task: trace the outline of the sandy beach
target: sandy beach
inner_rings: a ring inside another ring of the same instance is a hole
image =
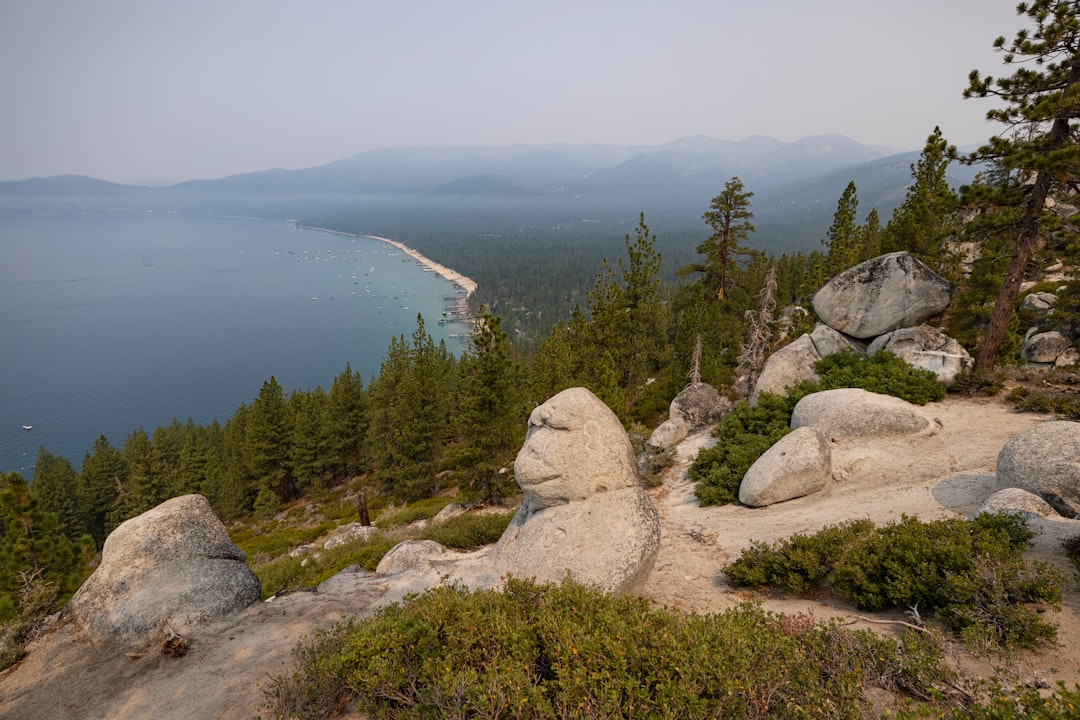
[[[425,267],[464,290],[464,295],[458,297],[455,303],[456,308],[455,313],[456,317],[463,321],[468,321],[470,314],[468,306],[468,298],[477,290],[477,283],[471,279],[454,270],[434,261],[412,248],[398,241],[388,238],[371,235],[362,235],[326,228],[302,225],[293,222],[297,228],[316,230],[327,233],[349,237],[366,237],[386,243],[398,249]]]

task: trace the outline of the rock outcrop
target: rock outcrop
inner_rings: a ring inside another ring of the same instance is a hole
[[[957,341],[938,329],[927,325],[920,325],[916,327],[901,328],[877,337],[867,348],[867,355],[871,356],[882,351],[890,352],[901,358],[914,367],[929,370],[935,373],[940,381],[947,386],[951,385],[959,372],[971,369],[974,365],[974,361],[970,354]]]
[[[730,411],[732,404],[728,399],[721,395],[715,387],[706,383],[698,382],[689,385],[677,394],[670,404],[669,411],[669,418],[673,420],[680,419],[686,423],[690,431],[699,430],[714,424]]]
[[[118,526],[104,542],[101,564],[70,601],[67,611],[98,643],[125,648],[142,648],[162,641],[169,630],[182,636],[192,628],[216,622],[261,599],[260,582],[246,565],[244,553],[231,542],[225,529],[202,495],[188,495],[174,498]]]
[[[1080,423],[1069,421],[1047,421],[1015,435],[1002,447],[997,459],[997,484],[999,488],[1019,488],[1038,495],[1063,516],[1071,518],[1080,516]]]
[[[831,455],[828,438],[816,428],[807,426],[796,429],[778,441],[753,464],[745,474],[739,488],[739,500],[742,504],[754,507],[762,507],[813,493],[823,489],[831,477]]]
[[[873,258],[840,273],[828,281],[813,297],[813,306],[820,319],[834,329],[859,339],[871,338],[899,328],[918,325],[940,314],[948,307],[953,286],[907,252],[896,252]]]
[[[1029,362],[1036,363],[1055,363],[1060,356],[1072,347],[1072,341],[1058,330],[1031,334],[1026,339],[1022,351],[1022,357]]]
[[[877,437],[915,434],[928,430],[932,423],[916,406],[901,399],[854,388],[840,388],[811,394],[801,399],[794,408],[791,421],[791,428],[815,427],[831,438]]]
[[[788,345],[778,350],[768,358],[755,385],[751,398],[751,403],[756,405],[758,396],[764,391],[783,396],[787,389],[805,380],[819,380],[813,365],[822,358],[810,336],[805,334]]]
[[[515,462],[515,475],[525,497],[505,533],[483,560],[499,573],[555,581],[569,577],[616,592],[631,591],[643,581],[654,564],[660,541],[659,517],[640,481],[630,440],[615,414],[586,388],[571,388],[556,395],[531,412],[526,440]]]

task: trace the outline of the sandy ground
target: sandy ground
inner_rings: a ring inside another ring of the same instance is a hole
[[[712,440],[706,432],[690,438],[679,447],[680,463],[668,473],[663,485],[650,491],[661,516],[663,537],[659,557],[642,593],[660,605],[692,612],[720,611],[753,595],[729,588],[720,570],[753,540],[772,541],[850,519],[867,517],[879,523],[898,520],[903,513],[928,519],[971,515],[992,491],[997,453],[1008,437],[1047,417],[1012,412],[995,400],[949,399],[925,409],[940,425],[932,432],[919,437],[845,441],[834,445],[834,482],[819,494],[759,509],[736,506],[699,508],[684,470],[691,456]],[[229,622],[192,636],[188,655],[176,659],[153,652],[128,655],[118,649],[96,648],[74,624],[63,624],[30,646],[30,654],[18,665],[0,675],[0,718],[251,718],[259,714],[272,678],[287,669],[295,642],[347,617],[370,613],[372,607],[392,600],[413,589],[376,576],[339,575],[318,593],[298,593],[250,607]],[[1060,548],[1061,539],[1080,533],[1080,520],[1033,520],[1037,534],[1030,555],[1061,566],[1070,576],[1062,611],[1050,613],[1060,627],[1058,648],[1006,658],[972,658],[955,646],[950,654],[966,671],[1027,681],[1035,678],[1076,682],[1080,661],[1080,601],[1075,574]],[[811,600],[763,594],[764,607],[780,612],[808,612],[819,618],[834,617],[880,632],[893,632],[897,627],[858,620],[860,612],[830,597]],[[907,619],[898,612],[873,615],[874,620]]]

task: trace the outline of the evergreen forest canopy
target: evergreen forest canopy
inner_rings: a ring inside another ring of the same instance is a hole
[[[607,403],[639,439],[666,414],[669,402],[693,377],[745,398],[768,351],[811,326],[812,316],[773,310],[798,306],[810,311],[808,298],[830,275],[883,252],[907,250],[959,287],[947,323],[951,334],[976,353],[983,372],[1015,356],[1021,328],[1016,311],[1019,284],[1052,262],[1080,265],[1080,237],[1072,220],[1080,171],[1080,2],[1020,5],[1030,25],[1011,44],[998,40],[1009,76],[996,79],[972,72],[967,96],[998,96],[1005,106],[988,113],[1004,130],[972,154],[961,157],[936,127],[907,171],[906,189],[891,211],[861,211],[857,178],[847,180],[813,247],[765,250],[755,243],[758,197],[749,178],[728,177],[697,208],[699,228],[657,231],[644,211],[621,235],[593,245],[581,223],[547,235],[551,243],[530,242],[528,233],[498,232],[457,246],[471,231],[468,211],[424,223],[396,237],[479,281],[475,326],[468,349],[458,357],[432,340],[419,316],[414,332],[389,344],[379,373],[366,381],[347,366],[328,389],[288,392],[271,376],[258,395],[222,423],[173,422],[153,430],[136,429],[118,446],[100,436],[80,466],[40,448],[32,486],[16,474],[3,475],[0,485],[0,556],[6,569],[0,589],[0,623],[25,615],[33,588],[47,582],[63,600],[88,558],[117,524],[179,494],[201,492],[225,519],[275,514],[283,504],[347,481],[385,498],[415,501],[456,485],[465,498],[493,501],[515,490],[508,468],[523,440],[529,410],[564,388],[585,385]],[[1080,287],[1075,279],[1062,291],[1054,326],[1080,339]],[[372,229],[374,210],[338,209],[321,214],[323,223],[345,230]],[[947,175],[956,160],[981,170],[958,190]],[[499,259],[508,257],[529,268],[510,277]],[[611,225],[596,222],[598,232],[610,233]]]

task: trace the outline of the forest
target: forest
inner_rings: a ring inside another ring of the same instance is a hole
[[[638,445],[667,413],[668,403],[694,376],[736,399],[747,397],[767,352],[814,326],[810,297],[829,277],[863,260],[891,251],[908,251],[958,287],[946,323],[949,334],[975,353],[981,374],[1015,358],[1023,326],[1016,311],[1020,283],[1051,262],[1080,265],[1080,235],[1071,220],[1080,173],[1079,55],[995,81],[973,72],[967,94],[973,97],[1000,96],[1006,105],[989,116],[1023,132],[1000,134],[972,154],[961,158],[936,127],[911,170],[906,195],[887,218],[859,211],[858,189],[852,180],[837,200],[834,214],[817,247],[763,250],[755,243],[754,192],[733,176],[702,209],[701,228],[657,236],[645,214],[596,228],[570,227],[553,242],[532,243],[527,222],[492,233],[464,249],[453,223],[434,233],[429,222],[396,238],[479,282],[470,343],[459,356],[433,341],[419,316],[414,331],[391,341],[377,375],[366,380],[347,366],[328,389],[288,390],[269,377],[257,396],[224,421],[203,425],[178,420],[152,430],[136,428],[118,445],[101,436],[79,466],[40,448],[32,484],[14,472],[0,477],[0,623],[10,623],[63,601],[76,589],[108,534],[116,525],[178,494],[202,493],[225,520],[274,515],[284,504],[347,483],[383,501],[415,501],[456,486],[462,499],[496,503],[517,489],[509,469],[522,443],[530,410],[563,388],[585,385],[616,412]],[[1074,279],[1062,294],[1053,323],[1080,339],[1080,282]],[[348,231],[372,231],[371,220],[342,211],[309,221]],[[985,168],[970,185],[954,188],[945,175],[953,162],[978,163]],[[1058,58],[1056,46],[1025,43],[1012,54]],[[516,257],[511,274],[494,259]]]

